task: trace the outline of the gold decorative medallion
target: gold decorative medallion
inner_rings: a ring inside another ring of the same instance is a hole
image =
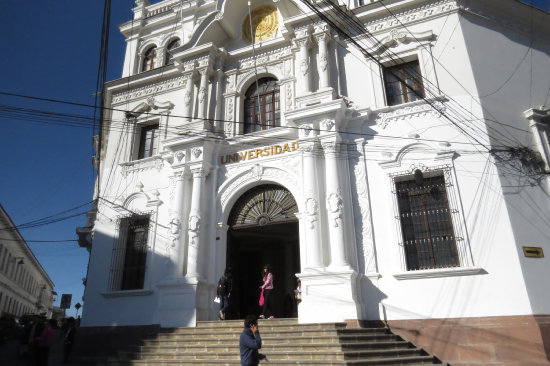
[[[252,19],[252,27],[254,34],[254,42],[255,42],[271,38],[276,34],[279,26],[279,19],[277,9],[271,6],[261,6],[251,11]],[[243,40],[248,43],[252,43],[250,21],[249,15],[244,20],[242,27]]]

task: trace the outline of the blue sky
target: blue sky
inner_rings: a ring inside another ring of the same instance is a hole
[[[0,91],[93,105],[98,63],[103,5],[101,0],[61,0],[51,1],[3,0],[0,15],[0,33],[3,57],[0,72]],[[91,128],[70,127],[37,122],[5,118],[0,114],[1,137],[0,158],[0,202],[17,225],[54,214],[82,204],[92,199],[94,174],[91,164],[93,134]],[[53,281],[58,294],[56,306],[64,292],[73,294],[73,303],[82,302],[83,289],[82,278],[86,276],[88,253],[74,242],[60,242],[76,239],[75,228],[85,224],[85,216],[79,216],[58,223],[20,231]],[[112,10],[108,80],[119,78],[121,73],[124,41],[117,28],[119,24],[131,19],[134,0],[114,0]],[[0,95],[0,104],[89,116],[93,116],[93,109],[60,104],[46,103]],[[533,0],[528,2],[550,11],[550,0]],[[31,240],[50,240],[59,242],[34,244]],[[67,314],[76,314],[73,307]],[[82,208],[74,212],[83,212]]]
[[[4,0],[0,14],[0,33],[3,55],[0,77],[0,91],[75,102],[93,105],[99,54],[103,6],[103,1],[64,0],[48,1]],[[0,121],[2,141],[0,145],[0,202],[16,225],[51,215],[82,204],[92,199],[94,174],[91,164],[92,148],[92,128],[63,126],[28,121],[5,118],[0,113]],[[74,294],[72,305],[82,301],[83,291],[82,278],[86,276],[88,253],[75,242],[34,243],[30,240],[76,240],[75,228],[85,224],[85,215],[57,223],[20,231],[55,285],[58,306],[62,293]],[[121,76],[124,41],[116,26],[132,17],[133,0],[115,0],[112,9],[111,47],[108,74],[109,81]],[[93,116],[93,109],[60,104],[39,102],[0,95],[0,104],[80,115]],[[89,205],[73,212],[83,212]],[[76,315],[73,307],[67,314]]]

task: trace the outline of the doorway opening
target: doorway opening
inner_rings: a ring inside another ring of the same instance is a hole
[[[257,315],[262,312],[258,303],[262,281],[262,269],[265,264],[269,264],[274,278],[274,283],[272,309],[274,316],[280,318],[296,317],[298,312],[294,298],[294,291],[296,287],[296,279],[295,274],[300,272],[300,261],[298,220],[295,215],[298,211],[296,202],[288,190],[280,186],[271,184],[258,186],[248,191],[239,198],[232,210],[229,217],[229,227],[227,239],[227,267],[231,267],[233,276],[233,289],[231,297],[231,308],[229,312],[229,318],[240,319],[249,314]]]

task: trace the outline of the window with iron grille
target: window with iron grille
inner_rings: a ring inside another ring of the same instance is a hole
[[[154,124],[152,125],[148,125],[141,128],[140,137],[140,141],[138,155],[138,159],[154,156],[157,152],[159,135],[159,124]]]
[[[272,78],[263,78],[252,84],[245,94],[244,111],[244,134],[268,129],[279,125],[280,117],[280,91],[276,79]]]
[[[455,267],[460,266],[452,220],[452,216],[449,204],[445,180],[442,173],[429,177],[424,177],[421,173],[409,179],[395,181],[395,185],[405,258],[407,270],[416,270]]]
[[[142,289],[144,285],[145,272],[146,266],[148,234],[150,219],[149,215],[138,215],[122,219],[120,223],[119,239],[113,250],[113,255],[111,267],[111,290],[129,290]]]
[[[156,47],[151,47],[145,52],[144,57],[142,63],[142,71],[146,71],[151,70],[155,68],[156,56]]]
[[[387,102],[389,106],[410,102],[424,98],[424,90],[418,60],[394,66],[384,68],[384,80]]]

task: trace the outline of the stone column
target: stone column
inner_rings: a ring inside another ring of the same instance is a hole
[[[202,198],[202,192],[206,175],[206,171],[203,167],[192,169],[193,181],[191,204],[188,222],[188,238],[189,242],[188,249],[188,259],[186,276],[195,277],[199,277],[199,248],[201,237],[202,228],[201,217],[202,212],[201,208]]]
[[[328,224],[329,237],[330,241],[331,259],[330,267],[350,267],[346,257],[346,251],[344,237],[343,212],[343,202],[338,171],[338,167],[337,156],[339,148],[339,143],[335,141],[324,141],[322,144],[325,155],[326,191],[326,201]]]
[[[326,33],[322,33],[315,36],[318,42],[319,51],[317,63],[319,78],[319,88],[322,89],[328,88],[330,85],[330,69],[329,67],[327,46],[328,36]]]
[[[217,131],[223,131],[224,126],[223,125],[223,121],[224,119],[222,113],[222,106],[224,102],[222,91],[223,85],[223,78],[224,74],[222,70],[217,70],[215,75],[216,87],[215,113],[214,117],[215,121],[214,120],[214,125]]]
[[[174,248],[174,256],[172,272],[170,277],[175,278],[181,278],[184,272],[185,252],[185,247],[184,240],[185,236],[183,233],[187,226],[183,221],[186,179],[186,174],[183,172],[179,172],[175,174],[176,180],[175,192],[174,203],[175,201],[173,218],[170,222],[170,228],[171,238]]]
[[[306,267],[311,268],[322,267],[322,247],[320,244],[320,231],[319,212],[318,191],[316,175],[315,142],[309,143],[300,143],[300,149],[303,154],[303,186],[305,190],[305,211],[303,215],[305,226],[306,250]]]
[[[208,68],[200,70],[200,84],[198,94],[198,113],[197,117],[203,120],[207,118],[208,91],[208,83],[209,75]]]
[[[193,106],[194,88],[193,73],[189,73],[184,76],[185,83],[185,87],[183,109],[183,115],[186,121],[191,121],[193,116]]]
[[[297,66],[295,67],[296,71],[297,78],[298,84],[298,94],[308,94],[311,90],[311,84],[310,80],[311,76],[310,67],[309,51],[309,47],[310,43],[309,38],[306,37],[295,41],[299,49],[296,60]]]

